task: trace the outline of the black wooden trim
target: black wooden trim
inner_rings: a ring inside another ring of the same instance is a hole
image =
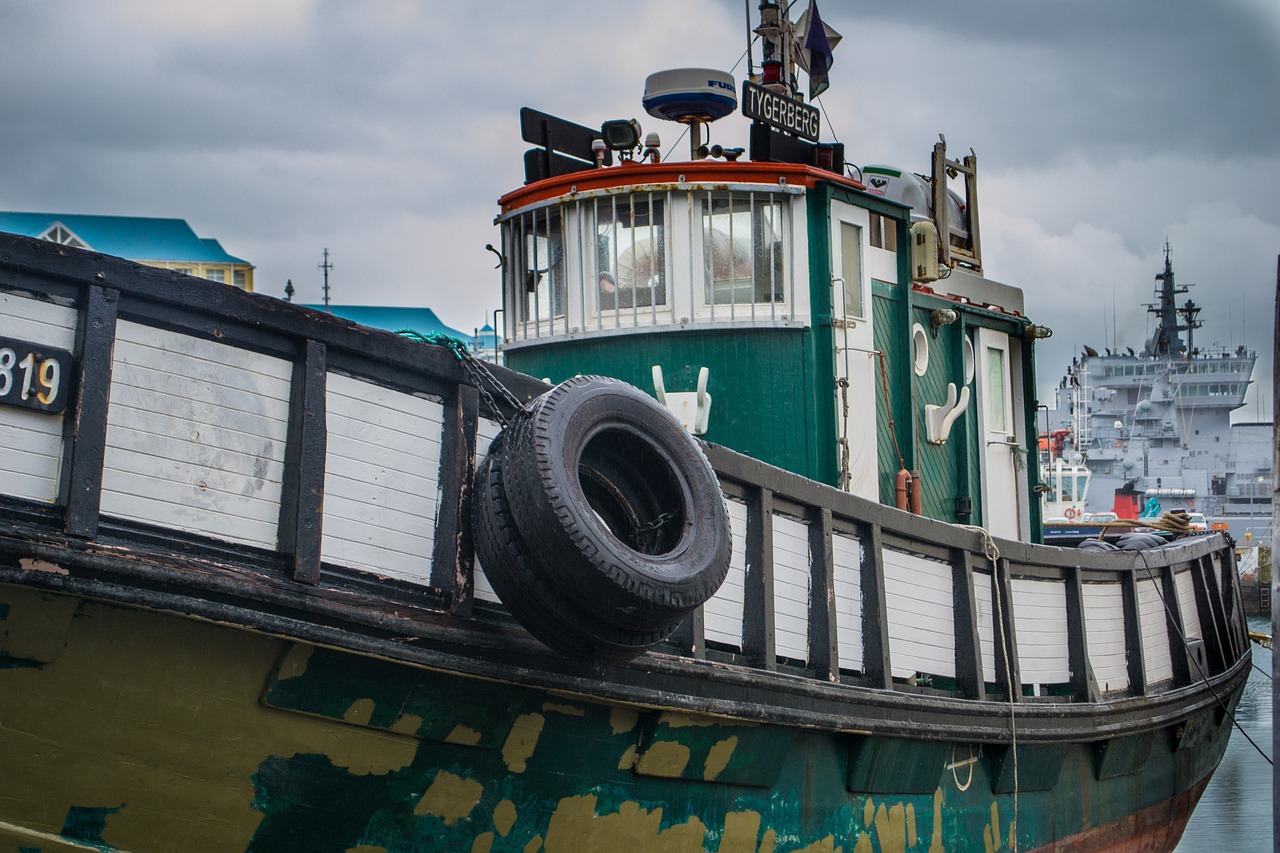
[[[951,559],[953,584],[954,620],[957,688],[961,696],[968,699],[986,699],[981,651],[972,557],[968,551],[955,550]]]
[[[743,652],[754,665],[770,671],[777,668],[773,582],[773,496],[770,489],[758,488],[747,504],[746,559],[746,572],[744,596]]]
[[[1222,668],[1226,667],[1230,661],[1238,657],[1237,643],[1233,635],[1223,596],[1223,585],[1212,555],[1205,555],[1200,562],[1200,566],[1207,592],[1214,625],[1218,635],[1222,658]]]
[[[861,568],[863,658],[863,671],[869,686],[887,689],[892,689],[892,675],[888,629],[883,556],[884,538],[880,525],[872,524],[864,528],[861,536],[863,557]]]
[[[74,404],[64,416],[64,456],[60,486],[60,502],[65,506],[64,531],[70,535],[92,539],[97,534],[99,519],[113,353],[120,295],[116,288],[88,285],[80,306],[76,339],[76,351],[79,362]]]
[[[469,521],[474,477],[479,400],[479,392],[471,385],[459,385],[456,392],[445,404],[439,477],[441,501],[438,508],[430,575],[430,583],[433,590],[449,603],[450,612],[461,615],[470,615],[473,598],[473,546]]]
[[[1070,682],[1073,698],[1080,701],[1095,701],[1099,694],[1089,661],[1085,610],[1081,572],[1075,568],[1067,569],[1065,581],[1066,595],[1065,601],[1068,633],[1068,656],[1071,678]]]
[[[320,580],[323,515],[327,445],[327,403],[326,399],[327,349],[323,343],[308,339],[303,344],[303,356],[293,362],[288,432],[279,521],[279,548],[286,558],[291,576],[297,581],[316,585]]]
[[[1208,584],[1203,560],[1194,560],[1191,569],[1196,600],[1197,613],[1200,621],[1202,637],[1205,644],[1210,674],[1220,672],[1226,667],[1227,653],[1221,633],[1216,610],[1213,603],[1215,598]]]
[[[687,616],[667,640],[677,648],[681,655],[699,660],[705,660],[707,654],[705,636],[705,615],[703,607],[699,607]]]
[[[1174,678],[1180,684],[1188,683],[1191,678],[1190,665],[1185,637],[1185,632],[1176,585],[1175,566],[1170,565],[1150,570],[1153,575],[1158,573],[1159,589],[1162,595],[1166,618],[1169,648]]]
[[[996,678],[995,682],[1003,693],[1007,701],[1022,702],[1021,676],[1016,636],[1014,611],[1009,561],[1003,558],[995,560],[992,577],[993,609],[996,622],[993,626],[994,636]],[[1001,643],[1001,630],[1005,637]]]
[[[1142,695],[1146,692],[1147,682],[1138,596],[1135,575],[1131,572],[1123,575],[1121,581],[1127,669],[1130,683],[1130,689],[1134,694]]]
[[[832,545],[832,514],[829,508],[817,508],[812,513],[809,525],[810,581],[808,625],[809,663],[816,677],[834,681],[839,679],[839,663],[833,550]]]

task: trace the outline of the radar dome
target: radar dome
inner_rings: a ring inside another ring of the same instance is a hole
[[[658,72],[647,76],[642,104],[647,113],[658,118],[685,123],[694,122],[711,122],[730,114],[737,108],[736,86],[731,74],[711,69],[687,68]]]

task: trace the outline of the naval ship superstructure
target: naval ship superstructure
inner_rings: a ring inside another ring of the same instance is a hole
[[[1238,540],[1270,540],[1271,497],[1273,488],[1272,423],[1231,423],[1231,414],[1243,406],[1258,354],[1242,344],[1233,349],[1196,344],[1194,333],[1201,325],[1201,307],[1189,298],[1179,307],[1177,297],[1188,292],[1188,285],[1177,285],[1167,244],[1163,271],[1156,275],[1155,302],[1147,307],[1156,319],[1154,331],[1139,353],[1130,348],[1099,353],[1088,347],[1074,359],[1056,391],[1056,410],[1065,438],[1060,451],[1070,461],[1082,461],[1091,473],[1086,510],[1103,512],[1127,503],[1149,513],[1177,508],[1203,513],[1208,521],[1226,525]]]

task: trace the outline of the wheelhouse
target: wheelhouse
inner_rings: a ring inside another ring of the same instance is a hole
[[[499,200],[505,320],[504,349],[507,366],[555,382],[588,372],[621,378],[667,401],[696,433],[713,442],[858,495],[947,521],[985,524],[1012,538],[1038,537],[1040,509],[1030,499],[1037,461],[1027,450],[1034,433],[1030,334],[1019,291],[982,277],[975,213],[945,190],[946,164],[932,181],[875,166],[863,180],[810,164],[703,160],[664,163],[625,160],[616,166],[589,168],[532,181]],[[921,194],[940,182],[951,219],[940,223]],[[946,160],[944,146],[934,160],[973,172],[973,166]]]

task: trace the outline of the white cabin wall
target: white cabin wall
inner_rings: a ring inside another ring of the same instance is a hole
[[[1199,617],[1194,588],[1194,573],[1188,569],[1178,572],[1175,576],[1175,581],[1183,627],[1184,636],[1188,640],[1203,639],[1202,628]],[[1193,678],[1199,677],[1198,673],[1191,673]]]
[[[292,363],[228,345],[122,320],[117,325],[107,423],[101,504],[102,514],[270,549],[276,548],[292,373]]]
[[[64,413],[54,415],[5,406],[0,409],[0,494],[47,503],[55,502],[58,496],[61,467]],[[3,336],[74,352],[78,313],[69,307],[17,295],[0,293],[0,314],[5,317]],[[69,376],[63,382],[69,384]]]
[[[423,583],[429,579],[438,502],[440,458],[444,417],[441,402],[331,372],[327,379],[327,442],[322,550],[322,560],[400,579]]]

